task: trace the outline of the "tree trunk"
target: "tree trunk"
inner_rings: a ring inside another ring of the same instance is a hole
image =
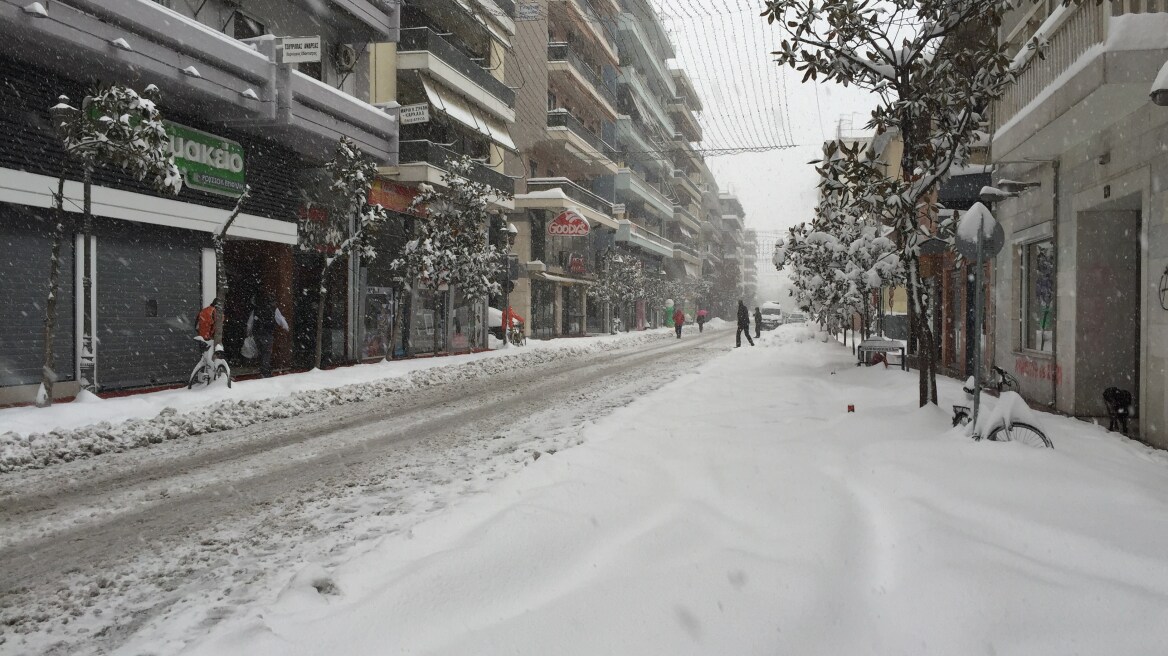
[[[433,318],[432,351],[434,355],[437,355],[439,351],[439,327],[440,310],[438,304],[439,293],[435,292],[433,298],[434,305],[433,312]]]
[[[317,310],[315,338],[314,369],[320,369],[322,362],[322,347],[325,306],[327,295],[327,284],[326,280],[330,267],[326,266],[322,269]]]
[[[386,357],[387,360],[394,359],[396,352],[396,346],[400,337],[403,320],[402,314],[404,308],[401,302],[402,290],[395,288],[393,301],[391,305],[394,315],[389,340],[388,351]]]
[[[83,242],[84,258],[82,263],[83,275],[82,300],[83,304],[81,369],[80,385],[87,391],[96,392],[97,387],[96,382],[96,341],[92,325],[93,285],[92,272],[94,256],[92,245],[93,220],[91,203],[92,179],[92,169],[86,165],[83,174]]]
[[[929,295],[920,276],[918,255],[911,255],[909,262],[909,295],[910,309],[913,315],[918,348],[917,353],[919,373],[919,403],[922,407],[929,403],[937,404],[936,379],[937,357],[935,336],[931,316]]]
[[[227,232],[242,211],[243,204],[250,194],[250,186],[245,186],[243,191],[227,220],[218,234],[213,239],[216,262],[216,296],[220,301],[221,308],[216,314],[214,333],[214,339],[217,344],[222,344],[222,334],[225,321],[226,297],[228,290],[224,259],[224,248]]]
[[[65,215],[63,205],[63,194],[65,178],[63,173],[58,180],[58,188],[54,200],[54,228],[52,237],[49,285],[44,323],[42,382],[37,394],[36,403],[37,407],[48,407],[52,405],[54,384],[57,376],[53,368],[54,358],[54,342],[56,326],[57,295],[59,291],[60,263],[60,253],[65,231]]]

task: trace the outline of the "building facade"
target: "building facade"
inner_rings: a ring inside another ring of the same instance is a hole
[[[995,208],[1006,235],[1006,245],[995,262],[995,361],[1015,374],[1027,399],[1084,419],[1106,417],[1103,389],[1115,387],[1131,391],[1136,405],[1133,432],[1152,445],[1168,447],[1168,313],[1164,290],[1168,284],[1168,225],[1164,216],[1168,193],[1161,182],[1168,171],[1168,111],[1149,100],[1152,85],[1168,57],[1168,14],[1161,5],[1130,1],[1065,6],[1027,5],[1009,15],[999,30],[1000,39],[1019,48],[1035,33],[1042,33],[1050,44],[1045,58],[1034,63],[994,108],[992,151],[996,182],[1010,179],[1030,188]]]
[[[0,148],[0,237],[11,256],[0,267],[0,281],[8,292],[0,303],[0,403],[30,401],[41,378],[44,306],[49,280],[49,214],[58,175],[65,175],[65,210],[72,220],[64,247],[55,339],[57,394],[69,397],[78,391],[82,350],[92,351],[97,367],[86,374],[97,391],[183,383],[199,354],[192,341],[194,316],[215,295],[216,263],[209,236],[221,228],[245,183],[253,192],[229,234],[225,260],[230,291],[224,337],[230,358],[238,351],[252,298],[261,291],[271,294],[294,325],[313,323],[295,320],[304,310],[296,286],[311,277],[312,263],[297,254],[297,224],[309,203],[305,196],[341,136],[348,137],[383,166],[397,163],[398,139],[396,104],[370,104],[368,60],[360,55],[372,44],[398,40],[397,8],[368,0],[335,0],[291,6],[276,2],[239,3],[210,0],[204,3],[64,0],[45,4],[0,2],[0,63],[9,90],[2,98],[3,141]],[[119,83],[141,90],[151,83],[159,88],[172,143],[199,144],[175,156],[187,182],[178,196],[160,194],[115,170],[99,169],[93,184],[94,233],[87,244],[74,223],[81,205],[80,170],[66,159],[49,110],[63,93],[78,103],[95,85]],[[344,277],[342,300],[330,318],[341,329],[332,346],[342,354],[351,347],[351,299],[358,262]],[[276,366],[290,367],[308,336],[295,331],[276,338]],[[316,60],[292,62],[284,47],[286,37],[319,37]],[[79,291],[82,263],[89,260],[93,294],[87,308]],[[223,158],[199,158],[195,152],[224,152]],[[91,344],[82,344],[83,334],[94,335]]]

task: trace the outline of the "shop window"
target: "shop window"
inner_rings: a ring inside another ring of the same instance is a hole
[[[1044,352],[1052,352],[1056,318],[1054,303],[1055,280],[1054,245],[1051,239],[1024,245],[1021,256],[1021,300],[1022,346],[1027,349]]]

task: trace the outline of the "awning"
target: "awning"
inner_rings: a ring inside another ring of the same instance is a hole
[[[478,111],[456,94],[442,90],[438,85],[432,83],[423,76],[422,83],[427,97],[431,105],[446,114],[450,118],[483,135],[500,146],[514,153],[518,153],[518,149],[510,136],[506,126],[501,122]]]
[[[530,277],[543,280],[562,283],[588,286],[592,286],[596,283],[590,281],[579,279],[565,277],[545,272],[531,272]]]
[[[684,262],[684,267],[686,272],[688,276],[695,278],[701,278],[701,270],[699,266],[693,264],[688,262]]]

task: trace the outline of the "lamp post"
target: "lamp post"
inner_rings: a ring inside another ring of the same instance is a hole
[[[517,237],[518,232],[516,227],[513,223],[509,222],[507,224],[505,237],[507,246],[506,255],[506,260],[504,264],[504,277],[503,292],[504,302],[502,327],[503,341],[502,348],[507,348],[509,344],[509,337],[510,325],[512,320],[509,301],[509,288],[512,283],[511,276],[511,252]]]

